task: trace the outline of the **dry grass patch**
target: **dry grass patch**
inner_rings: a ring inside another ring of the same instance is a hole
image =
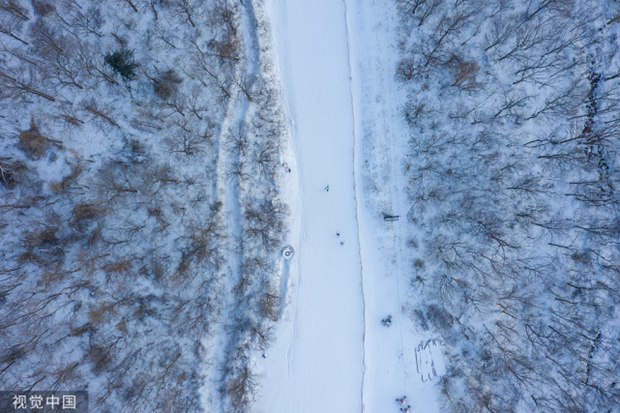
[[[453,55],[448,62],[448,66],[453,70],[454,76],[452,85],[466,90],[471,90],[480,86],[476,80],[476,77],[480,69],[480,67],[478,63],[474,61],[468,61],[457,55]]]
[[[19,146],[30,158],[38,159],[45,155],[50,145],[50,140],[43,136],[34,122],[32,122],[30,129],[23,131],[19,134]]]
[[[83,170],[80,165],[75,165],[70,174],[65,177],[60,181],[50,183],[50,189],[55,193],[60,194],[64,193],[69,186],[76,181],[81,174]]]
[[[183,80],[178,76],[174,70],[168,70],[160,76],[153,80],[153,87],[156,94],[162,99],[167,100],[176,94],[179,85]]]
[[[94,205],[89,203],[80,203],[75,205],[73,209],[73,216],[75,220],[79,222],[87,220],[91,220],[101,216],[102,212],[101,209]]]
[[[32,248],[34,248],[49,245],[53,245],[59,240],[56,238],[56,234],[59,228],[51,227],[47,227],[37,231],[33,232],[29,234],[26,238],[26,245]]]
[[[275,292],[272,291],[264,294],[261,300],[260,305],[261,311],[263,315],[269,319],[274,322],[278,321],[280,317],[279,304],[279,295]]]
[[[116,313],[115,304],[111,303],[103,303],[89,310],[88,315],[89,322],[94,326],[97,326],[103,322],[109,319],[109,315],[115,315]]]
[[[120,261],[118,262],[108,263],[103,266],[102,270],[107,273],[124,273],[128,272],[132,268],[131,264],[127,261]]]

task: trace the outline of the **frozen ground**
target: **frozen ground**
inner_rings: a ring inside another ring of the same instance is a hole
[[[286,188],[294,217],[292,244],[297,252],[291,263],[283,268],[289,286],[284,319],[277,329],[275,343],[263,361],[262,391],[255,407],[255,412],[398,412],[397,396],[407,395],[415,413],[439,411],[434,385],[444,369],[440,345],[415,331],[407,315],[409,282],[405,270],[403,219],[389,223],[383,220],[383,211],[404,214],[405,198],[395,189],[402,187],[400,167],[404,150],[393,142],[401,130],[397,112],[399,94],[392,79],[396,51],[389,47],[394,38],[390,29],[395,13],[383,4],[319,0],[310,2],[271,0],[268,4],[285,104],[289,116],[292,141],[289,164],[295,167]],[[368,168],[382,170],[384,181],[380,189],[370,181]],[[393,324],[387,328],[379,321],[392,314]]]

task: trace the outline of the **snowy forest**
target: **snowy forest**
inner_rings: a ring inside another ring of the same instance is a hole
[[[270,343],[272,325],[279,318],[277,285],[273,276],[285,231],[286,208],[279,198],[282,124],[266,39],[267,27],[257,19],[253,3],[222,0],[0,0],[0,390],[89,390],[91,412],[146,412],[243,411],[253,398],[257,383],[250,359]]]
[[[457,412],[616,412],[620,405],[620,266],[619,175],[617,170],[620,126],[620,64],[618,31],[620,4],[612,1],[563,0],[493,1],[396,0],[400,16],[398,46],[400,58],[394,74],[408,95],[401,112],[410,132],[404,172],[409,203],[411,288],[422,298],[409,310],[414,323],[436,332],[446,344],[448,372],[440,381],[443,410]]]
[[[187,412],[324,413],[620,412],[620,181],[620,2],[611,0],[83,0],[0,0],[0,391],[88,391],[90,412]]]

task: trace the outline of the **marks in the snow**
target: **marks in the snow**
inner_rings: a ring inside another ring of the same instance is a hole
[[[290,245],[286,245],[282,250],[282,260],[281,267],[279,275],[279,313],[281,318],[283,314],[288,301],[289,281],[290,275],[290,262],[294,254],[294,248]]]
[[[343,0],[343,12],[346,41],[347,61],[349,76],[349,88],[351,107],[352,132],[353,172],[353,190],[355,209],[355,222],[357,231],[358,249],[358,254],[360,266],[360,290],[362,302],[362,319],[363,323],[362,342],[362,368],[360,393],[361,399],[361,411],[365,412],[365,394],[367,346],[366,340],[367,334],[367,312],[363,262],[361,254],[361,244],[359,215],[360,204],[358,203],[359,195],[358,193],[359,187],[357,180],[358,172],[356,167],[358,146],[356,116],[356,102],[353,84],[353,76],[350,33],[349,22],[349,11],[347,1]],[[339,245],[344,245],[343,239]]]
[[[416,363],[417,372],[420,376],[422,382],[427,382],[437,378],[441,378],[446,372],[446,367],[441,344],[437,339],[431,339],[426,341],[422,341],[415,349]]]
[[[288,245],[283,248],[282,253],[283,257],[287,260],[291,259],[292,258],[294,254],[294,250],[292,246]]]

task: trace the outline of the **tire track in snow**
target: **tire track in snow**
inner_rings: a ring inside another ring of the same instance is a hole
[[[346,42],[347,60],[349,79],[349,88],[351,104],[352,130],[353,139],[352,150],[353,197],[354,205],[356,229],[356,236],[358,240],[358,252],[360,267],[360,288],[362,307],[362,321],[363,325],[362,340],[362,355],[361,400],[361,412],[365,412],[365,398],[366,356],[367,315],[366,312],[366,294],[364,286],[364,273],[361,252],[361,245],[359,213],[360,206],[358,202],[359,197],[358,190],[356,163],[357,159],[357,153],[356,151],[358,142],[357,133],[355,95],[353,91],[353,78],[349,22],[349,11],[346,0],[343,0],[344,12],[344,19]]]

